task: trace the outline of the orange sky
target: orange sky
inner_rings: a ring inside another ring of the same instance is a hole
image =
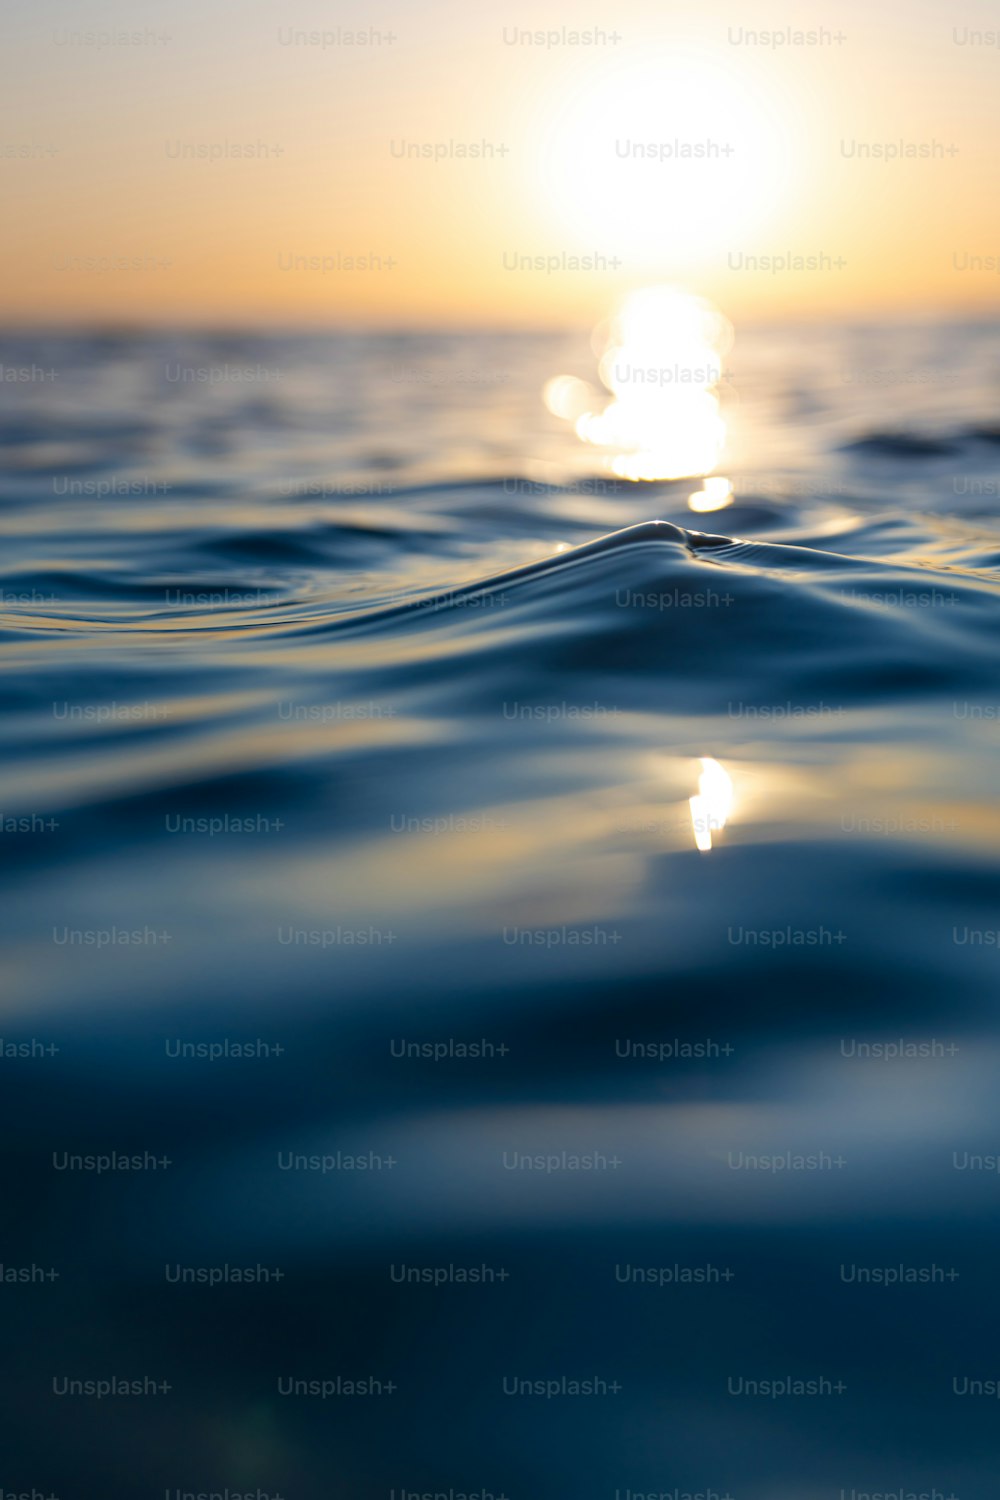
[[[504,12],[460,2],[339,4],[335,21],[323,3],[223,5],[180,0],[164,15],[113,2],[94,12],[68,0],[46,0],[5,23],[0,145],[7,214],[0,260],[0,315],[5,321],[420,326],[581,326],[626,288],[668,278],[709,296],[733,318],[995,310],[1000,306],[1000,213],[997,106],[1000,48],[978,34],[1000,28],[986,3],[865,5],[776,6],[748,18],[746,5],[710,0],[696,10],[628,0],[612,6],[613,20],[567,2]]]

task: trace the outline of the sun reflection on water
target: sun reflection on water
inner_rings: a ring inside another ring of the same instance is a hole
[[[713,758],[701,757],[700,762],[702,770],[699,780],[699,792],[689,799],[694,836],[697,849],[702,852],[710,851],[713,846],[713,833],[719,833],[724,829],[732,810],[733,798],[733,786],[731,778],[724,768]]]
[[[706,478],[701,489],[688,496],[688,508],[697,513],[706,513],[722,509],[732,503],[734,496],[732,484],[728,478],[721,476],[712,476]]]
[[[724,377],[723,361],[732,343],[732,330],[726,319],[708,302],[680,288],[664,285],[645,288],[629,294],[616,316],[599,333],[599,376],[612,398],[609,402],[586,382],[567,375],[556,376],[545,385],[542,397],[551,413],[571,423],[581,441],[605,450],[605,465],[619,478],[638,481],[706,475],[718,464],[726,433],[717,391]],[[692,505],[692,509],[715,509],[725,503],[716,490],[713,504]]]

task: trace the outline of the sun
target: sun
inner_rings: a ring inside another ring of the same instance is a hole
[[[539,120],[538,184],[551,225],[576,245],[624,257],[624,271],[670,270],[744,246],[769,225],[790,189],[796,166],[795,134],[773,96],[736,64],[695,53],[671,54],[663,58],[634,59],[587,71],[549,100]]]

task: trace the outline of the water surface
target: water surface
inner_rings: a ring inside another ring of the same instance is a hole
[[[12,1361],[7,1487],[119,1498],[181,1489],[372,1497],[405,1490],[585,1498],[712,1490],[744,1500],[814,1500],[854,1489],[992,1496],[996,1414],[974,1381],[1000,1378],[992,1326],[998,1135],[997,673],[1000,336],[995,327],[803,328],[741,332],[722,386],[731,502],[708,515],[691,509],[701,481],[619,479],[539,399],[553,374],[594,378],[588,341],[555,336],[9,335],[0,346],[5,382],[0,482],[3,757],[3,1081],[9,1116],[4,1266],[56,1268],[59,1279],[4,1288]],[[59,1394],[59,1381],[112,1377],[168,1382],[170,1392],[102,1399]],[[315,1395],[295,1382],[373,1379],[393,1392]],[[750,1396],[748,1382],[816,1380],[821,1395]],[[206,1285],[211,1269],[261,1266],[282,1278]],[[71,1158],[118,1152],[144,1163],[97,1173]],[[856,1270],[901,1269],[888,1286]]]

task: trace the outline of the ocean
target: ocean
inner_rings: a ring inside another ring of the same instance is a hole
[[[998,740],[1000,327],[931,323],[740,328],[714,385],[725,441],[712,476],[634,479],[561,410],[596,374],[586,334],[312,334],[11,331],[0,340],[3,1009],[0,1066],[7,1117],[0,1283],[8,1361],[4,1490],[119,1500],[209,1492],[314,1500],[679,1498],[825,1500],[881,1492],[986,1500],[995,1493],[997,1355],[994,1234],[1000,1190]],[[649,403],[714,383],[671,361],[643,373]],[[696,436],[675,403],[679,471]]]

